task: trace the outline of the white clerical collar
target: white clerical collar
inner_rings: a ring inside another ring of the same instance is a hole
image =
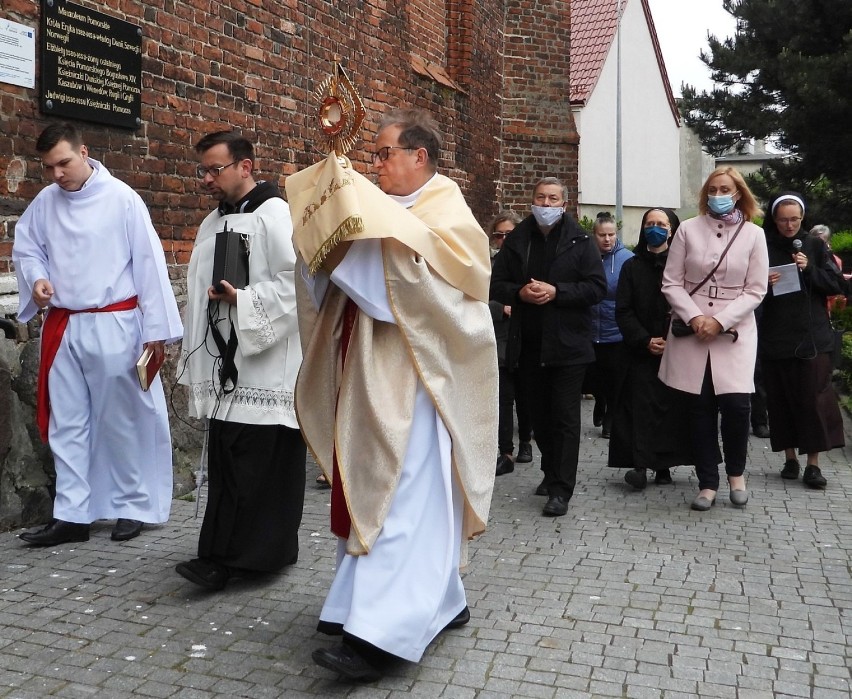
[[[406,208],[411,208],[425,189],[436,175],[438,173],[434,173],[432,177],[420,188],[411,194],[403,196],[397,195],[387,195],[392,199]]]

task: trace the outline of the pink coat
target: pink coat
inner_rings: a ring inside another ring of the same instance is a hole
[[[699,315],[713,316],[726,331],[734,327],[740,335],[734,344],[730,335],[721,334],[709,342],[699,341],[695,336],[673,337],[669,331],[658,377],[670,387],[694,394],[700,393],[708,355],[711,365],[715,394],[754,392],[753,377],[757,348],[757,333],[754,311],[766,293],[768,285],[768,254],[763,230],[751,222],[746,223],[712,278],[696,293],[690,296],[688,291],[696,287],[714,267],[739,224],[731,224],[706,216],[700,216],[683,222],[672,240],[663,277],[662,290],[672,308],[673,315],[687,322]]]

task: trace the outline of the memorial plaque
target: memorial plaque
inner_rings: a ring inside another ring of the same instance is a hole
[[[41,45],[41,113],[136,129],[141,126],[141,28],[130,23],[63,0],[42,0]]]

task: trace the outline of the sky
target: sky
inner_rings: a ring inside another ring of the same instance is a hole
[[[722,8],[722,0],[648,0],[674,94],[679,97],[681,84],[685,82],[701,90],[709,90],[712,86],[709,70],[698,57],[701,50],[707,50],[707,32],[721,39],[734,35],[736,21]]]

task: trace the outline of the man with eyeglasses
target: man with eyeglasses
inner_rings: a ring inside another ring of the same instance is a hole
[[[35,144],[45,170],[53,182],[39,193],[16,224],[13,256],[20,294],[19,321],[28,322],[41,309],[49,309],[42,327],[37,416],[40,433],[53,452],[56,478],[53,520],[43,529],[20,534],[22,540],[34,546],[51,546],[88,540],[93,520],[116,519],[110,538],[124,542],[139,535],[144,525],[167,522],[172,494],[172,454],[166,403],[159,377],[144,392],[139,385],[135,364],[146,347],[161,362],[165,343],[180,340],[182,329],[161,243],[141,197],[90,156],[80,131],[70,123],[55,122],[42,131]]]
[[[298,428],[293,405],[293,391],[302,356],[295,305],[295,256],[289,207],[275,184],[254,179],[254,145],[237,131],[218,131],[204,136],[195,147],[200,161],[197,171],[203,190],[220,203],[200,225],[189,263],[185,317],[186,334],[178,368],[178,381],[189,387],[189,414],[207,422],[209,478],[208,497],[198,545],[198,557],[175,566],[178,574],[207,590],[222,590],[232,577],[271,573],[296,562],[298,555],[298,531],[303,509],[306,449]],[[248,256],[248,284],[238,289],[227,279],[214,279],[214,259],[228,228]]]
[[[320,616],[319,631],[343,637],[340,645],[315,649],[314,661],[350,680],[375,681],[392,658],[417,662],[436,634],[468,623],[470,616],[458,567],[466,561],[466,541],[485,529],[494,478],[493,449],[496,438],[497,374],[495,340],[487,302],[489,267],[488,241],[454,182],[436,172],[442,138],[432,117],[420,110],[403,110],[387,114],[376,136],[373,163],[378,188],[330,155],[327,161],[288,178],[286,185],[296,224],[295,242],[304,263],[305,290],[299,307],[306,353],[296,392],[297,412],[305,437],[331,484],[331,529],[338,537],[338,569]]]

